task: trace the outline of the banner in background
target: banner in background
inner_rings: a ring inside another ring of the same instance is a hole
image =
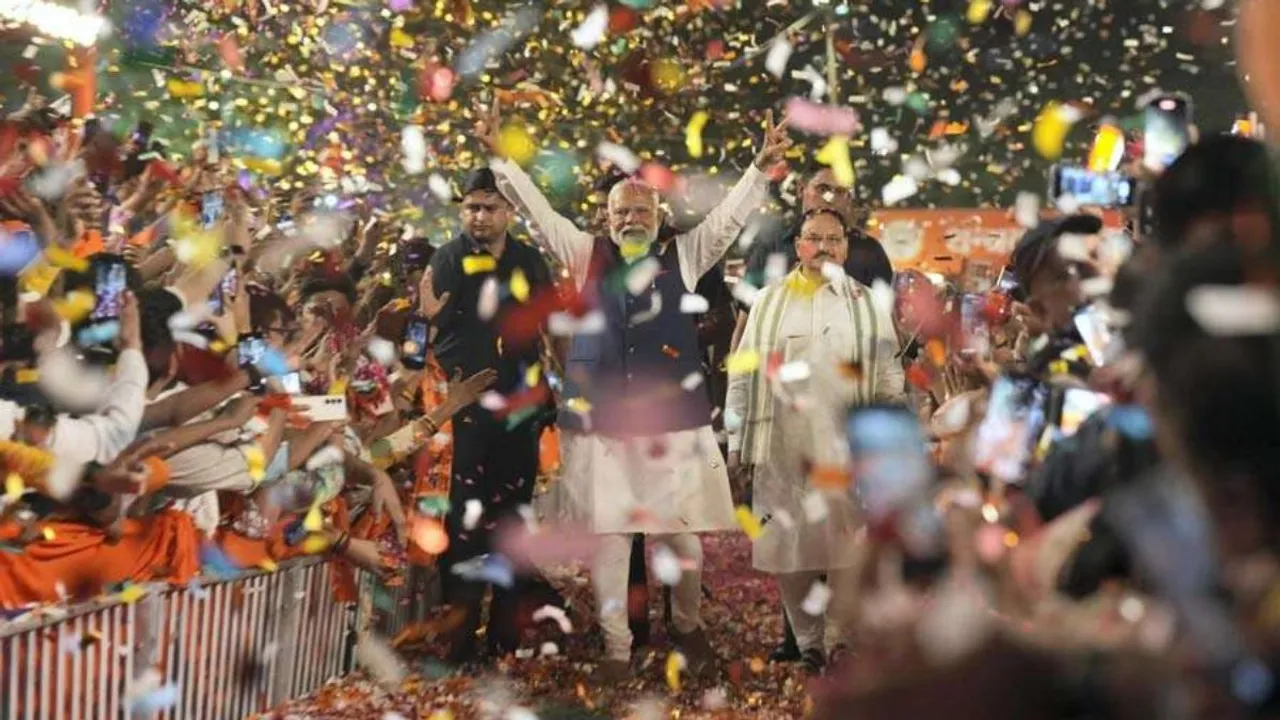
[[[871,234],[880,240],[897,271],[912,268],[953,277],[994,274],[1007,264],[1013,249],[1026,230],[1016,222],[1012,211],[1001,209],[888,209],[873,211],[868,228]],[[1121,230],[1125,221],[1120,211],[1108,211],[1103,214],[1104,225],[1111,230]]]

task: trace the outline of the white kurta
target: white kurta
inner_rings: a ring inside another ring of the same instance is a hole
[[[726,469],[709,423],[702,427],[644,438],[626,440],[589,433],[565,433],[561,440],[562,476],[553,499],[543,505],[556,508],[560,519],[577,522],[599,533],[678,533],[729,529],[736,526]],[[720,261],[749,218],[767,196],[768,178],[753,165],[697,227],[675,238],[683,284],[691,294],[700,278]],[[595,237],[555,212],[525,172],[509,160],[491,163],[500,190],[530,225],[532,233],[541,246],[568,270],[579,290],[587,279]]]
[[[854,536],[862,524],[858,508],[850,492],[813,488],[807,478],[810,467],[849,468],[849,456],[843,425],[849,404],[901,401],[904,395],[903,373],[895,357],[897,339],[889,314],[875,305],[868,289],[849,278],[844,285],[827,283],[813,291],[797,291],[796,274],[762,293],[751,312],[740,351],[755,351],[763,358],[778,352],[785,367],[793,368],[785,383],[778,377],[766,383],[757,375],[742,374],[731,377],[726,414],[743,420],[730,434],[730,449],[743,452],[743,462],[754,466],[753,513],[762,520],[762,533],[753,544],[753,566],[769,573],[795,573],[853,566]],[[757,435],[743,448],[743,437],[748,427]],[[852,378],[848,370],[851,363],[861,369],[860,377]]]

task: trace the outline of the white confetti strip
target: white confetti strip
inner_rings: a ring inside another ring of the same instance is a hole
[[[472,498],[466,501],[464,510],[463,525],[464,529],[469,531],[475,529],[479,522],[483,514],[483,504],[480,500]]]
[[[823,615],[832,596],[832,592],[828,586],[819,580],[816,580],[810,588],[801,606],[802,611],[811,616],[819,616]]]
[[[598,4],[591,11],[581,24],[571,32],[571,39],[575,47],[588,50],[594,48],[604,39],[608,26],[609,16],[608,7],[603,4]]]
[[[882,156],[891,154],[897,151],[900,146],[890,133],[888,129],[881,127],[877,127],[870,130],[870,146],[873,153]]]
[[[427,145],[422,127],[415,125],[406,125],[402,130],[401,143],[402,161],[405,171],[410,174],[418,174],[424,171],[426,166]]]
[[[372,634],[367,634],[362,637],[358,643],[356,650],[356,660],[359,665],[367,669],[371,675],[381,683],[391,686],[397,685],[407,676],[407,671],[403,662],[399,656],[386,641]]]
[[[1219,336],[1241,336],[1270,334],[1280,330],[1280,299],[1266,289],[1250,286],[1201,286],[1192,289],[1186,296],[1186,307],[1191,317],[1208,333]]]
[[[907,175],[898,175],[883,187],[881,193],[884,205],[892,205],[902,201],[916,194],[919,189],[917,181]]]
[[[493,318],[497,311],[500,301],[498,284],[495,276],[489,275],[482,284],[477,303],[477,316],[482,321],[487,321]]]
[[[690,392],[696,389],[702,385],[705,380],[701,372],[692,372],[681,381],[681,386],[684,391]]]
[[[777,78],[781,79],[794,49],[792,44],[783,37],[779,37],[770,46],[765,62],[765,69]]]
[[[660,262],[655,258],[649,257],[633,266],[628,273],[626,279],[626,285],[630,295],[637,296],[651,287],[660,269]]]
[[[495,391],[488,391],[482,395],[479,401],[481,407],[492,412],[498,412],[504,410],[508,404],[506,398],[501,394]]]
[[[1034,193],[1026,192],[1019,192],[1015,201],[1014,214],[1015,220],[1020,226],[1028,229],[1033,228],[1039,223],[1041,204],[1040,196]]]
[[[373,336],[369,341],[366,348],[368,355],[377,362],[384,366],[391,366],[395,361],[397,357],[397,350],[395,344],[389,340],[378,336]]]
[[[651,568],[656,579],[664,585],[673,586],[677,584],[683,572],[679,559],[670,547],[660,543],[655,547],[651,561]]]
[[[802,500],[802,506],[807,522],[812,523],[816,523],[825,519],[829,513],[828,503],[825,497],[822,493],[815,490],[811,490],[806,494]]]
[[[682,296],[680,304],[680,312],[683,314],[700,314],[708,312],[710,308],[708,300],[702,296],[697,294],[687,293]]]
[[[809,379],[812,373],[811,368],[808,362],[801,360],[797,360],[782,365],[778,370],[778,378],[781,383],[790,383],[802,381]]]
[[[431,193],[435,197],[441,202],[447,203],[452,201],[453,197],[453,191],[448,181],[444,177],[437,173],[432,173],[428,179],[428,188]],[[410,226],[406,225],[406,230],[410,230]]]
[[[641,161],[634,153],[624,146],[609,142],[601,142],[597,147],[596,152],[599,159],[609,162],[624,174],[631,174],[640,168]]]

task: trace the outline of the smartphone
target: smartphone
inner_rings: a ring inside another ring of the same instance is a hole
[[[255,335],[242,336],[237,346],[237,354],[240,368],[245,369],[256,366],[261,362],[266,350],[266,340],[261,336]],[[250,389],[259,390],[262,386],[260,381]]]
[[[982,358],[990,357],[991,345],[991,334],[989,325],[983,313],[988,300],[984,294],[967,293],[961,296],[960,303],[960,317],[961,347],[965,350],[973,353]]]
[[[978,425],[974,434],[973,447],[975,466],[978,470],[1005,483],[1015,484],[1022,481],[1034,447],[1046,425],[1045,419],[1049,394],[1047,386],[1030,376],[1002,375],[993,383],[988,400],[986,413]]]
[[[90,321],[97,322],[113,320],[120,316],[124,295],[127,289],[127,268],[124,258],[117,256],[102,256],[95,263],[95,282],[94,286],[95,304],[89,315]]]
[[[1231,132],[1234,135],[1256,139],[1265,139],[1265,127],[1261,122],[1256,112],[1251,112],[1245,115],[1238,116],[1234,122]]]
[[[1144,165],[1153,172],[1161,172],[1182,154],[1190,142],[1191,104],[1189,97],[1178,94],[1167,94],[1156,97],[1144,107]]]
[[[905,407],[872,405],[855,409],[847,421],[846,432],[853,465],[853,493],[870,518],[887,518],[918,500],[933,483],[933,466],[929,456],[926,434],[915,414]]]
[[[1070,196],[1076,204],[1111,208],[1132,206],[1137,193],[1136,180],[1119,172],[1094,172],[1083,166],[1060,164],[1054,166],[1051,173],[1050,195],[1055,204],[1059,204],[1062,199]]]
[[[212,293],[208,301],[210,313],[216,315],[221,313],[225,307],[226,299],[235,295],[239,284],[238,272],[235,268],[231,268],[224,275]]]
[[[1073,319],[1075,326],[1088,350],[1090,360],[1095,367],[1101,367],[1113,360],[1123,350],[1122,340],[1118,334],[1113,331],[1100,307],[1093,303],[1078,310]]]
[[[409,319],[406,327],[405,336],[402,346],[401,360],[405,367],[414,370],[422,370],[426,365],[426,357],[429,347],[429,321],[425,318],[414,314]]]
[[[224,200],[222,190],[215,190],[203,194],[201,200],[201,217],[203,225],[206,229],[211,227],[217,223],[222,217],[224,209]]]
[[[1111,396],[1082,388],[1067,388],[1063,394],[1061,405],[1058,415],[1057,425],[1062,435],[1068,437],[1073,436],[1084,422],[1098,410],[1112,403]]]
[[[348,412],[345,395],[324,395],[322,396],[301,396],[293,398],[293,407],[313,422],[340,422],[348,420]]]

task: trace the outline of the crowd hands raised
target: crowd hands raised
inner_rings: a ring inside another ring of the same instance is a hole
[[[785,125],[767,119],[759,158],[700,225],[684,232],[669,227],[654,187],[626,177],[611,189],[596,235],[557,215],[517,165],[499,159],[462,182],[460,235],[438,250],[383,218],[373,198],[357,199],[340,220],[319,211],[313,192],[281,198],[235,182],[226,163],[200,153],[181,168],[167,163],[139,134],[121,143],[91,126],[44,125],[36,114],[10,119],[0,198],[11,249],[27,231],[38,240],[26,257],[6,259],[2,462],[7,476],[0,520],[0,606],[9,611],[88,598],[132,582],[188,582],[201,567],[263,568],[291,557],[323,553],[391,578],[413,562],[440,563],[446,601],[464,611],[450,659],[473,662],[485,585],[495,586],[488,635],[492,651],[509,652],[519,644],[520,596],[537,591],[531,567],[499,581],[491,530],[524,516],[545,463],[538,452],[558,408],[563,458],[543,520],[575,522],[601,539],[590,567],[606,651],[597,671],[609,682],[633,677],[625,569],[634,533],[662,538],[684,563],[673,589],[672,637],[694,675],[716,674],[715,629],[700,622],[700,533],[742,528],[754,539],[753,565],[777,577],[792,638],[774,653],[813,674],[814,712],[819,717],[1268,717],[1275,709],[1277,447],[1276,264],[1265,149],[1249,139],[1208,135],[1147,186],[1128,230],[1132,248],[1118,254],[1090,214],[1047,219],[1022,238],[1002,278],[966,292],[863,255],[857,200],[821,169],[806,181],[793,231],[773,244],[759,239],[727,310],[740,327],[715,353],[683,302],[718,265],[767,196],[770,172],[789,146]],[[485,111],[475,135],[497,154],[501,108]],[[563,362],[545,333],[559,314],[573,326]],[[341,397],[346,412],[329,416],[305,396]],[[541,252],[507,235],[519,216]]]

